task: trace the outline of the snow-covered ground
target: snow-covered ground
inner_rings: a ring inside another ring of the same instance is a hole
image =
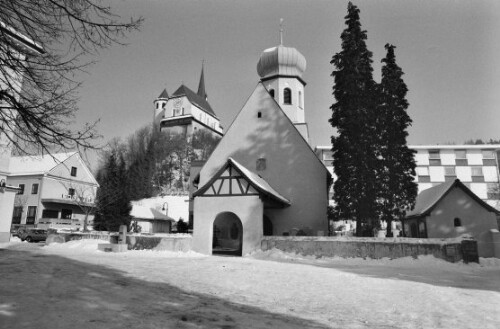
[[[49,245],[24,243],[17,240],[0,246],[0,328],[267,328],[500,328],[500,259],[481,259],[481,264],[452,264],[431,257],[375,260],[303,257],[278,251],[258,252],[243,258],[206,256],[194,253],[177,253],[162,251],[130,251],[123,253],[106,253],[97,251],[97,244],[107,241],[85,240]]]

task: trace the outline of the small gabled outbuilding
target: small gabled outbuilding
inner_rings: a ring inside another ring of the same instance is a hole
[[[453,238],[468,235],[473,237],[478,242],[478,252],[480,257],[495,257],[494,239],[491,230],[498,230],[497,216],[500,216],[500,212],[482,200],[458,179],[423,190],[417,197],[415,208],[407,214],[403,221],[403,228],[404,236],[418,238]]]

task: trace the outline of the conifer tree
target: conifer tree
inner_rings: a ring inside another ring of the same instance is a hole
[[[381,162],[379,179],[381,183],[380,188],[381,218],[387,221],[387,236],[392,236],[391,224],[392,220],[398,220],[405,215],[406,211],[413,208],[418,190],[417,184],[414,182],[415,168],[414,150],[409,149],[407,145],[408,128],[412,121],[407,112],[409,104],[406,99],[408,89],[402,78],[404,73],[401,68],[397,65],[394,50],[395,46],[386,43],[387,56],[382,60],[383,65],[381,82],[379,86],[379,105],[377,111],[377,126],[381,128],[379,158]]]
[[[131,206],[130,199],[127,192],[127,173],[125,167],[125,162],[122,156],[117,155],[117,151],[113,150],[106,156],[105,164],[102,170],[98,173],[97,178],[100,185],[96,199],[96,212],[94,222],[94,230],[118,231],[120,225],[125,225],[129,226],[131,220],[130,216]]]
[[[348,13],[345,18],[347,27],[341,34],[342,50],[333,56],[331,63],[336,68],[332,73],[334,80],[333,92],[336,102],[331,106],[332,114],[330,122],[337,131],[337,136],[332,136],[333,165],[337,179],[334,183],[334,200],[336,204],[335,210],[338,218],[347,219],[355,219],[357,224],[357,236],[370,235],[377,219],[377,170],[378,160],[376,154],[376,148],[377,134],[374,120],[375,114],[375,83],[372,76],[372,54],[367,48],[366,44],[367,34],[361,27],[358,8],[349,1],[348,8]]]

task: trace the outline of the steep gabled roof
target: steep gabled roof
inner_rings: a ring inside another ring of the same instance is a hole
[[[489,211],[500,214],[500,211],[499,211],[492,207],[482,200],[458,179],[452,181],[443,183],[420,192],[417,198],[415,208],[406,215],[406,218],[413,218],[417,217],[428,216],[441,200],[454,188],[460,188],[479,204]]]
[[[211,115],[216,118],[217,118],[209,103],[207,102],[205,98],[200,96],[196,93],[184,85],[181,85],[171,96],[170,98],[173,98],[182,96],[186,96],[189,101],[194,104],[207,113]]]
[[[247,180],[250,185],[260,194],[283,206],[288,206],[291,204],[289,200],[281,195],[273,188],[261,177],[257,174],[251,171],[230,157],[227,161],[226,164],[221,167],[219,171],[212,176],[205,185],[193,193],[193,197],[199,196],[204,194],[221,175],[230,167],[234,168],[243,178]]]
[[[29,156],[11,157],[9,165],[9,173],[12,175],[35,174],[43,174],[49,171],[70,157],[76,154],[78,152],[71,152],[67,153],[48,154],[41,156]]]

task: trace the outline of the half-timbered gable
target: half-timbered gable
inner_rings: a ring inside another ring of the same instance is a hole
[[[230,157],[227,162],[205,185],[195,192],[193,196],[201,197],[206,196],[214,197],[221,196],[259,196],[264,202],[265,208],[276,208],[290,206],[290,201],[274,190],[263,178],[247,169]]]

